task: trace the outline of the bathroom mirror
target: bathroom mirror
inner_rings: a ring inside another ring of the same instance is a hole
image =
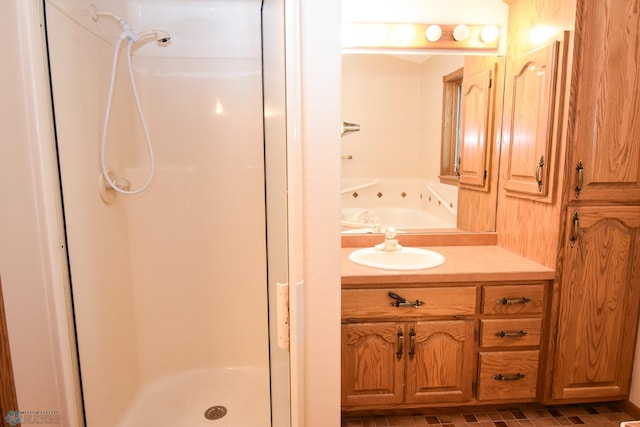
[[[497,147],[493,126],[487,138],[489,153],[487,185],[480,189],[466,188],[440,180],[443,121],[443,77],[469,66],[471,57],[449,54],[420,55],[358,54],[344,53],[342,59],[342,117],[345,122],[359,124],[359,130],[344,133],[342,139],[342,159],[341,194],[343,235],[381,232],[386,227],[393,226],[405,233],[448,233],[478,231],[494,231],[497,189]],[[501,87],[493,92],[491,122],[496,123],[501,103],[496,100],[503,95]],[[475,225],[459,219],[477,215],[479,209],[487,210],[484,223]],[[458,116],[446,114],[445,126]],[[482,58],[471,59],[472,69]],[[502,64],[496,64],[493,72],[502,70]],[[491,57],[491,61],[503,61],[498,57]]]

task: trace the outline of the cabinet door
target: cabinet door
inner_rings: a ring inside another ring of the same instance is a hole
[[[569,208],[562,277],[560,287],[560,303],[552,393],[553,399],[569,399],[626,398],[629,390],[637,327],[640,289],[640,206]]]
[[[459,320],[457,321],[436,321],[418,322],[407,325],[408,348],[407,353],[407,382],[406,403],[414,403],[464,402],[471,399],[472,389],[474,356],[473,355],[473,321]]]
[[[552,185],[550,172],[553,168],[555,151],[554,124],[554,112],[556,92],[556,79],[558,59],[559,42],[554,42],[508,63],[510,77],[507,81],[510,105],[505,107],[507,118],[504,136],[508,146],[507,178],[505,189],[512,195],[524,195],[528,197],[544,198]]]
[[[464,76],[462,88],[461,140],[459,166],[459,182],[463,185],[479,189],[485,189],[487,180],[487,172],[489,168],[488,161],[489,134],[491,95],[491,70],[484,70],[470,77]]]
[[[640,1],[599,0],[595,1],[580,0],[578,6],[576,41],[576,53],[574,63],[574,86],[570,122],[570,168],[573,199],[640,201],[640,101],[640,31],[637,22],[640,18]]]
[[[360,324],[342,324],[342,406],[354,406],[402,403],[403,395],[404,361],[405,357],[403,347],[405,338],[404,327],[403,323],[364,323]]]

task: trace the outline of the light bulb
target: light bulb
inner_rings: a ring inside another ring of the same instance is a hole
[[[414,37],[415,31],[413,26],[411,25],[403,25],[398,29],[397,36],[398,40],[403,43],[407,43],[412,41]]]
[[[466,25],[462,24],[455,26],[453,33],[453,38],[457,41],[462,41],[466,39],[469,35],[469,29]]]
[[[499,35],[499,30],[497,26],[493,25],[488,25],[483,28],[480,36],[482,41],[486,43],[491,43],[497,40]]]
[[[440,26],[438,25],[430,25],[427,29],[425,33],[425,36],[427,40],[431,42],[435,42],[439,40],[440,39],[442,34],[442,30]]]
[[[374,45],[381,44],[385,40],[387,31],[385,26],[381,24],[373,24],[369,29],[367,36],[369,43]]]

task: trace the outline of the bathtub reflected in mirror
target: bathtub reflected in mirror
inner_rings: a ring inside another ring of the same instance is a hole
[[[341,219],[343,234],[381,233],[389,227],[394,227],[401,233],[410,233],[430,231],[445,232],[456,231],[457,209],[457,187],[437,182],[417,179],[381,179],[369,180],[343,179]],[[388,197],[383,200],[385,193]]]

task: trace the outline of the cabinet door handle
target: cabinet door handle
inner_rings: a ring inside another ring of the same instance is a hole
[[[502,338],[519,338],[528,335],[528,331],[519,330],[521,331],[510,331],[512,332],[504,331],[500,331],[495,333],[496,336]]]
[[[580,221],[579,215],[577,211],[574,211],[572,218],[573,224],[573,228],[570,239],[569,238],[570,248],[574,248],[576,242],[579,236],[580,230],[580,225],[579,221]]]
[[[408,300],[392,292],[388,292],[388,296],[394,299],[396,301],[389,304],[396,307],[412,307],[417,308],[422,305],[424,304],[424,302],[419,300],[412,301],[408,301]]]
[[[415,356],[415,349],[416,339],[415,341],[416,334],[413,328],[411,328],[409,336],[410,336],[410,346],[409,357],[412,358]]]
[[[530,298],[526,297],[523,297],[519,298],[502,298],[497,300],[496,303],[499,304],[503,305],[518,304],[522,304],[526,303],[530,301]]]
[[[398,359],[401,359],[403,353],[404,343],[404,334],[401,328],[399,328],[397,334],[398,341],[397,344],[397,350],[396,355]]]
[[[542,169],[544,165],[544,156],[541,156],[539,161],[536,167],[535,176],[538,186],[538,192],[542,192],[543,188],[542,173]]]
[[[519,380],[525,377],[525,375],[520,373],[515,373],[517,374],[510,375],[506,375],[498,374],[494,376],[493,377],[494,380],[500,381],[504,381]]]
[[[584,169],[583,164],[581,160],[579,160],[576,167],[577,175],[577,185],[574,190],[575,196],[577,198],[578,198],[581,192],[584,182]]]

